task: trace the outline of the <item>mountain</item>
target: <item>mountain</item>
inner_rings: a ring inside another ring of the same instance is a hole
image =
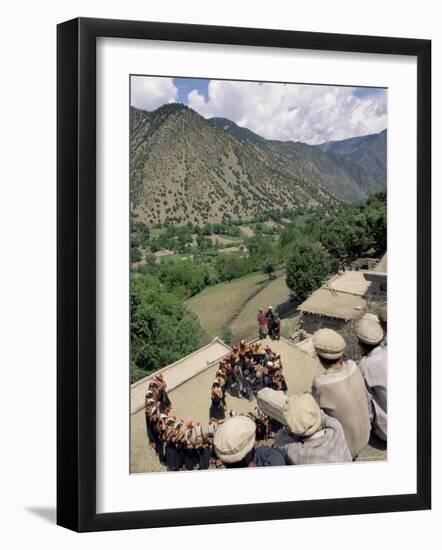
[[[338,141],[330,141],[317,146],[318,149],[325,153],[330,157],[345,170],[364,193],[370,194],[383,189],[386,187],[387,152],[387,131],[385,130],[377,134],[375,134]]]
[[[276,164],[263,150],[238,139],[205,119],[188,107],[178,104],[167,104],[154,111],[148,112],[131,107],[130,116],[130,167],[131,209],[138,219],[147,223],[163,222],[168,219],[180,223],[192,222],[202,224],[240,217],[250,219],[271,209],[281,207],[305,206],[312,207],[333,201],[330,193],[288,171],[281,165]]]
[[[301,206],[313,207],[336,201],[353,201],[364,198],[370,193],[385,188],[386,133],[313,146],[299,142],[268,140],[225,118],[205,119],[188,107],[174,103],[149,112],[130,107],[130,177],[132,210],[142,222],[156,223],[168,220],[183,223],[190,221],[199,224],[239,218],[250,219],[271,209]]]
[[[257,145],[264,146],[267,141],[266,139],[253,132],[245,127],[241,127],[232,121],[226,118],[220,117],[209,118],[209,120],[211,123],[227,132],[240,141],[249,143],[253,145]]]
[[[242,142],[259,148],[265,152],[270,161],[277,164],[283,169],[300,178],[315,184],[339,200],[352,201],[365,198],[370,194],[386,188],[386,129],[382,133],[338,141],[328,142],[314,146],[300,142],[271,140],[267,140],[247,129],[239,126],[225,118],[210,118],[210,122],[218,127],[223,129]]]

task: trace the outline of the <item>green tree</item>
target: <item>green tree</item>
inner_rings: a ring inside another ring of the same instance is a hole
[[[252,271],[252,265],[249,259],[240,256],[236,254],[220,254],[216,259],[214,263],[215,270],[220,281],[230,281],[245,275]]]
[[[270,281],[273,278],[275,270],[275,266],[273,258],[269,257],[265,259],[263,263],[263,270],[269,278]]]
[[[161,368],[192,352],[199,347],[202,330],[197,317],[187,310],[182,300],[177,296],[165,290],[157,278],[147,274],[131,276],[131,363],[132,381]]]
[[[139,262],[141,259],[141,254],[138,248],[139,247],[131,247],[130,250],[130,262],[133,263]]]
[[[167,290],[172,292],[185,299],[201,291],[208,283],[209,276],[208,269],[203,266],[194,264],[192,261],[183,260],[175,263],[171,263],[161,266],[160,275],[160,279]]]
[[[305,299],[312,291],[320,286],[333,269],[334,263],[327,251],[317,244],[303,243],[305,244],[294,245],[291,251],[291,255],[287,261],[286,272],[286,282],[293,295],[300,299]]]

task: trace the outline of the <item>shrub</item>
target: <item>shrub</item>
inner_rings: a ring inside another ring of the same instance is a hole
[[[194,351],[199,345],[202,329],[196,316],[187,310],[183,302],[180,298],[164,289],[160,282],[157,278],[147,274],[131,276],[131,373],[133,377],[140,378],[142,373],[147,374],[163,367]]]
[[[301,299],[305,299],[313,290],[319,287],[331,272],[335,263],[328,253],[319,244],[315,244],[303,243],[305,244],[294,245],[287,263],[286,270],[286,282],[293,295]]]
[[[230,281],[234,279],[245,275],[253,270],[253,266],[248,258],[242,257],[236,254],[220,254],[215,261],[215,269],[220,281]]]
[[[168,291],[173,292],[184,299],[194,295],[201,291],[208,283],[209,275],[207,268],[200,265],[196,265],[191,261],[183,260],[175,263],[162,266],[160,273],[160,279]]]

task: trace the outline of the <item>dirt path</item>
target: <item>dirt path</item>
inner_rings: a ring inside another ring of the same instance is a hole
[[[262,309],[267,310],[268,306],[272,305],[275,310],[284,310],[284,316],[281,312],[282,324],[284,326],[284,317],[288,317],[288,313],[294,314],[295,306],[291,305],[289,289],[286,285],[284,274],[282,272],[274,279],[270,281],[260,289],[260,292],[256,293],[243,305],[239,314],[232,318],[230,324],[233,335],[240,335],[245,338],[251,338],[257,335],[258,329],[256,319],[258,309]]]
[[[235,321],[243,312],[247,307],[247,305],[263,292],[272,281],[268,280],[263,282],[261,287],[259,287],[248,297],[246,301],[242,304],[235,310],[230,318],[227,322],[228,325],[232,325]]]
[[[221,283],[213,287],[209,287],[190,299],[186,303],[187,307],[199,317],[202,326],[211,339],[216,336],[222,336],[222,331],[224,327],[229,326],[230,320],[237,310],[242,308],[247,301],[250,295],[256,294],[267,281],[262,273],[249,275],[243,278],[235,280],[231,282]]]

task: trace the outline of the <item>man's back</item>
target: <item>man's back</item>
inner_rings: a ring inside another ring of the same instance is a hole
[[[322,412],[322,429],[311,437],[301,438],[294,435],[286,428],[280,429],[276,437],[276,447],[284,456],[288,464],[312,464],[335,463],[350,462],[352,458],[341,424],[337,419],[329,416]]]
[[[352,457],[356,456],[368,444],[371,428],[369,403],[367,393],[362,375],[356,364],[352,361],[347,361],[339,368],[329,368],[326,373],[316,376],[313,383],[313,393],[319,405],[325,413],[339,420],[343,428]]]
[[[374,413],[373,426],[375,433],[386,442],[387,436],[387,349],[378,346],[374,349],[365,357],[360,361],[359,365],[367,386],[372,397]]]

